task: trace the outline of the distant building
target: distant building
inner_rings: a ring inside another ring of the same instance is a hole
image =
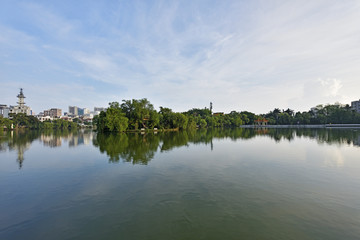
[[[76,115],[81,116],[83,116],[89,114],[90,114],[90,110],[87,108],[78,108],[78,114]]]
[[[79,107],[73,106],[69,106],[69,108],[68,115],[77,116],[79,115],[78,108]]]
[[[44,116],[38,115],[36,116],[38,120],[42,122],[46,121],[50,121],[55,120],[53,118],[49,116]]]
[[[224,114],[224,112],[216,112],[212,114],[215,116],[223,116]]]
[[[72,122],[72,118],[66,115],[67,116],[62,116],[61,119]]]
[[[94,107],[94,112],[97,112],[106,111],[106,108],[102,107]]]
[[[268,124],[268,120],[264,119],[256,119],[258,120],[254,120],[254,124],[258,126],[264,126]]]
[[[357,112],[360,113],[360,100],[358,101],[352,101],[351,104],[351,108]]]
[[[16,106],[10,106],[10,111],[8,112],[14,114],[23,113],[27,115],[31,115],[31,108],[27,106],[26,106],[24,101],[25,97],[23,93],[23,89],[21,87],[20,92],[17,96],[18,98],[18,105]]]
[[[78,108],[78,114],[79,116],[83,116],[84,114],[84,109],[82,108]]]
[[[94,116],[98,115],[102,112],[100,111],[104,111],[104,113],[107,109],[108,108],[101,107],[94,107],[94,111],[90,113]]]
[[[57,108],[53,108],[51,109],[50,110],[50,116],[57,117],[55,118],[60,118],[62,115],[62,110]]]
[[[10,109],[7,105],[1,104],[0,105],[0,116],[2,116],[4,118],[8,118],[9,116]]]
[[[57,108],[53,108],[49,110],[44,110],[43,116],[50,116],[52,118],[60,118],[62,114],[62,110]]]
[[[50,116],[50,110],[44,110],[42,115],[45,116]]]

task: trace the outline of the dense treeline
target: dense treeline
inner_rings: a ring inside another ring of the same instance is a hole
[[[295,125],[318,124],[326,124],[330,123],[335,124],[360,123],[360,114],[352,110],[348,105],[344,106],[337,104],[324,106],[320,105],[314,109],[307,112],[295,112],[291,109],[281,110],[277,108],[266,114],[257,115],[253,113],[246,111],[239,112],[233,111],[227,114],[219,113],[214,115],[209,108],[199,109],[195,108],[183,113],[174,112],[169,108],[165,107],[161,107],[158,113],[146,98],[138,100],[123,100],[122,104],[115,102],[109,103],[109,108],[104,112],[94,118],[93,123],[102,132],[120,131],[158,128],[159,129],[175,129],[179,130],[188,129],[221,127],[226,128],[238,127],[242,125],[251,125],[256,124],[260,120],[264,120],[271,125]]]
[[[299,125],[316,124],[360,124],[360,114],[353,110],[351,108],[349,105],[342,106],[341,104],[335,104],[331,105],[325,105],[327,106],[319,105],[311,110],[306,112],[294,112],[293,110],[289,109],[281,111],[281,110],[277,108],[270,112],[261,116],[267,120],[269,124],[274,125],[294,125],[301,124]]]
[[[270,125],[296,125],[319,124],[349,124],[360,123],[360,114],[352,110],[349,105],[343,106],[339,104],[329,105],[319,105],[311,110],[306,112],[296,112],[290,109],[282,110],[276,108],[268,113],[259,115],[246,111],[239,112],[233,111],[227,114],[219,113],[214,115],[209,108],[199,109],[195,108],[183,113],[173,112],[172,109],[165,107],[160,107],[160,111],[156,111],[151,103],[146,98],[138,100],[123,100],[121,104],[117,102],[109,103],[109,107],[99,115],[94,117],[93,123],[100,132],[111,132],[136,131],[142,129],[169,129],[182,130],[186,129],[190,130],[198,128],[202,129],[219,127],[226,128],[231,128],[238,127],[242,125],[254,125],[260,120],[264,120]],[[0,128],[5,127],[9,129],[12,124],[14,128],[25,127],[31,129],[73,129],[77,127],[77,123],[59,119],[51,121],[40,122],[36,117],[23,114],[12,115],[12,119],[7,119],[0,117]]]
[[[158,128],[159,129],[178,129],[176,130],[203,128],[210,127],[237,127],[246,124],[254,124],[254,122],[259,116],[249,112],[239,112],[233,111],[229,114],[225,114],[213,115],[210,110],[206,108],[202,109],[193,109],[183,113],[173,112],[172,109],[165,107],[161,107],[159,112],[156,111],[151,103],[146,99],[142,99],[138,100],[135,99],[131,100],[123,100],[122,104],[115,102],[109,103],[109,106],[106,112],[101,112],[99,116],[94,117],[93,124],[97,126],[98,130],[103,132],[112,131],[120,131]]]
[[[40,129],[56,129],[60,130],[71,129],[76,129],[77,127],[77,123],[68,121],[62,119],[58,119],[51,121],[46,121],[42,122],[37,119],[36,117],[27,115],[22,113],[18,113],[20,114],[12,114],[11,119],[0,117],[0,129],[7,128],[7,129],[16,128]]]

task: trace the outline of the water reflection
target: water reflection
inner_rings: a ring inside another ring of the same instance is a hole
[[[53,131],[49,130],[45,131],[32,131],[21,129],[20,130],[12,131],[7,132],[7,131],[1,133],[0,138],[0,151],[17,151],[17,158],[16,160],[21,170],[25,157],[25,153],[31,146],[34,141],[37,140],[43,144],[43,146],[52,148],[61,147],[64,143],[68,142],[68,147],[74,147],[83,144],[89,144],[92,140],[94,134],[90,131]]]
[[[236,129],[207,129],[192,131],[169,132],[149,133],[145,134],[131,133],[127,134],[123,133],[119,134],[103,133],[96,134],[95,132],[89,131],[29,131],[23,130],[8,132],[4,132],[0,134],[0,151],[16,151],[19,168],[23,166],[25,152],[30,148],[32,143],[37,140],[47,147],[53,148],[66,146],[71,147],[76,147],[84,144],[86,145],[91,143],[99,149],[101,153],[105,153],[109,158],[109,162],[115,163],[121,161],[146,165],[154,156],[157,151],[163,152],[170,151],[175,148],[187,146],[191,144],[202,144],[209,145],[209,150],[213,150],[214,146],[213,140],[216,139],[247,140],[259,136],[266,136],[277,142],[284,141],[291,141],[297,138],[307,138],[316,140],[320,144],[332,144],[360,146],[360,130],[356,129],[249,129],[240,128]],[[341,165],[341,161],[337,164]]]
[[[17,153],[17,158],[16,160],[19,166],[19,169],[21,169],[23,165],[24,159],[24,154],[30,147],[32,142],[38,138],[38,135],[33,131],[13,131],[9,132],[4,132],[2,137],[0,139],[0,151],[16,151]]]
[[[206,129],[194,131],[169,132],[153,134],[139,134],[135,133],[129,134],[97,134],[93,141],[94,146],[99,147],[100,151],[107,154],[110,162],[119,162],[121,159],[126,162],[130,162],[134,164],[147,164],[153,158],[155,153],[159,150],[160,152],[169,151],[178,147],[189,146],[189,144],[203,144],[210,145],[210,149],[213,150],[214,146],[213,140],[229,138],[234,141],[241,139],[246,140],[251,139],[257,136],[267,136],[277,142],[284,141],[291,141],[297,138],[307,138],[314,139],[320,144],[324,143],[331,144],[342,144],[359,146],[360,140],[360,131],[353,129],[246,129],[240,128],[238,129]]]

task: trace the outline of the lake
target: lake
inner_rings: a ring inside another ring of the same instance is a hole
[[[360,239],[360,130],[354,129],[217,129],[199,131],[135,134],[97,134],[91,131],[63,132],[14,131],[0,133],[0,239],[171,239]]]

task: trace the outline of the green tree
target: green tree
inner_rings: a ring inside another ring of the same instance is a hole
[[[181,113],[174,113],[172,119],[172,127],[175,128],[182,129],[186,129],[187,127],[188,118],[183,114]]]
[[[206,128],[207,124],[206,120],[205,119],[201,119],[199,122],[199,127],[202,128]]]
[[[109,130],[110,131],[115,131],[122,132],[126,130],[128,126],[128,118],[126,118],[124,113],[122,111],[118,102],[111,102],[113,103],[109,103],[109,107],[106,112],[105,121],[105,125]]]
[[[135,129],[136,130],[139,128],[148,128],[148,125],[152,127],[153,127],[159,124],[159,118],[156,111],[151,103],[145,98],[138,100],[134,99],[130,100],[123,100],[123,103],[121,104],[121,108],[126,117],[129,119],[129,125],[131,129]]]

